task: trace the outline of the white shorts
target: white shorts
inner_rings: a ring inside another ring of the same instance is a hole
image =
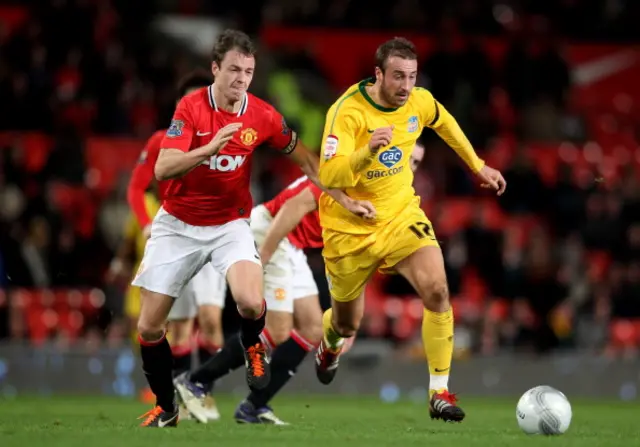
[[[216,226],[194,226],[183,222],[160,208],[152,223],[151,236],[146,245],[142,262],[132,284],[153,292],[164,294],[176,298],[181,296],[185,287],[204,265],[210,262],[215,270],[225,278],[229,267],[240,261],[249,261],[261,265],[255,242],[247,219],[240,219]]]
[[[205,305],[216,306],[220,308],[224,308],[226,293],[226,279],[223,275],[216,271],[211,263],[207,263],[202,268],[185,287],[180,297],[174,303],[168,317],[168,320],[180,320],[193,318],[197,315],[199,307]]]
[[[292,245],[289,240],[285,238],[280,243],[268,264],[264,267],[264,293],[268,311],[269,310],[293,313],[295,299],[318,295],[318,289],[303,250]],[[273,219],[269,212],[262,204],[252,209],[251,218],[251,228],[258,246],[262,243]]]

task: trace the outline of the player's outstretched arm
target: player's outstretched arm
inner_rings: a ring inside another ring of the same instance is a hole
[[[130,207],[141,228],[145,228],[151,224],[152,218],[147,209],[145,199],[145,193],[151,184],[154,176],[154,166],[158,156],[158,149],[161,143],[163,136],[162,132],[156,132],[147,142],[133,171],[127,189],[127,200]]]
[[[157,180],[166,180],[180,177],[185,175],[208,158],[218,153],[232,138],[242,125],[241,123],[232,123],[220,129],[209,143],[187,152],[183,149],[165,148],[161,149],[154,169]],[[166,145],[169,141],[166,138],[162,143]]]
[[[312,152],[302,143],[298,141],[296,148],[291,154],[296,162],[307,176],[312,183],[324,192],[328,194],[342,206],[349,211],[355,214],[372,220],[375,216],[375,209],[370,202],[362,201],[356,201],[352,199],[340,189],[330,189],[324,186],[321,182],[318,175],[318,170],[319,160],[316,154]],[[314,175],[308,174],[315,170]],[[302,166],[306,165],[306,170]]]
[[[285,202],[274,218],[268,230],[263,243],[259,249],[261,258],[264,265],[268,264],[273,254],[276,250],[281,240],[284,238],[298,225],[305,215],[317,209],[318,206],[317,201],[309,186]]]
[[[133,216],[130,216],[126,223],[124,235],[118,246],[114,257],[111,262],[106,275],[106,279],[107,283],[113,284],[120,278],[126,277],[131,274],[130,270],[131,264],[130,260],[133,259],[135,253],[136,237],[136,223]]]
[[[483,187],[496,190],[498,195],[502,195],[506,188],[506,182],[501,173],[494,169],[487,166],[483,160],[479,158],[466,136],[453,116],[440,104],[434,100],[432,106],[430,105],[433,109],[430,114],[430,121],[426,124],[430,127],[448,144],[476,175],[481,179]]]

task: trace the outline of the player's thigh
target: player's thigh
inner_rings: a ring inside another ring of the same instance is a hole
[[[153,340],[161,336],[166,327],[166,321],[169,313],[174,302],[174,299],[168,295],[147,290],[143,288],[141,290],[141,304],[140,315],[138,319],[138,330],[141,336],[145,340]]]
[[[210,259],[215,269],[225,275],[229,287],[234,299],[242,313],[246,315],[261,311],[263,300],[263,269],[251,229],[247,220],[239,219],[228,223],[217,228],[217,233],[210,255]]]
[[[409,282],[418,293],[427,308],[436,312],[445,312],[449,307],[449,299],[446,275],[444,261],[441,248],[433,246],[423,246],[405,258],[398,262],[395,266],[395,270],[407,279]]]
[[[161,209],[154,219],[150,238],[147,242],[143,258],[132,284],[152,292],[163,294],[176,298],[180,296],[185,286],[206,262],[209,255],[209,247],[207,242],[192,236],[194,232],[199,230],[183,222]]]
[[[383,229],[380,233],[378,238],[383,254],[384,259],[380,269],[384,273],[394,273],[398,271],[397,266],[401,261],[408,258],[416,252],[425,247],[432,249],[439,252],[440,248],[431,223],[424,213],[416,204],[407,208]]]
[[[170,344],[174,347],[190,345],[193,331],[193,319],[187,318],[189,319],[182,319],[170,320],[167,325],[167,332]]]
[[[319,300],[318,294],[314,294],[295,298],[294,303],[294,329],[302,338],[306,343],[308,348],[312,349],[314,344],[320,341],[322,336],[322,320],[323,312]]]
[[[325,230],[323,235],[324,244],[323,255],[325,262],[325,272],[329,290],[332,300],[339,302],[349,302],[358,299],[362,294],[367,283],[379,265],[380,260],[372,251],[375,246],[375,234],[365,238],[357,236],[332,232]]]

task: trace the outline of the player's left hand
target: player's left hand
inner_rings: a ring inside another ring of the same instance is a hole
[[[496,190],[496,195],[501,196],[504,192],[507,185],[506,181],[501,173],[497,170],[485,165],[477,174],[482,182],[480,187]]]
[[[347,209],[354,214],[359,216],[367,220],[371,220],[375,219],[376,215],[376,210],[372,203],[368,201],[354,200],[347,204]]]

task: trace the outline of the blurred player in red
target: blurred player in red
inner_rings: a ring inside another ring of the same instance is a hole
[[[247,383],[251,389],[263,389],[270,381],[270,371],[267,350],[260,336],[265,324],[266,305],[263,296],[263,267],[249,224],[252,202],[250,188],[251,154],[259,145],[268,145],[293,158],[305,174],[317,182],[318,158],[299,142],[296,133],[287,126],[283,118],[272,106],[247,92],[255,70],[254,45],[244,33],[227,29],[219,35],[214,45],[211,67],[215,82],[184,97],[179,103],[163,140],[154,171],[158,180],[169,180],[161,209],[154,218],[144,257],[133,283],[141,288],[142,304],[138,326],[143,370],[157,399],[157,406],[147,413],[143,426],[164,428],[177,425],[178,413],[173,385],[171,348],[166,338],[165,323],[175,299],[180,297],[186,284],[209,262],[225,276],[241,316],[240,339],[246,366]],[[342,193],[333,193],[339,203],[349,206],[350,200]],[[369,211],[356,204],[350,211],[362,215]]]
[[[318,202],[322,191],[305,177],[301,177],[286,188],[272,200],[255,207],[251,214],[251,225],[265,268],[264,276],[267,307],[266,327],[262,335],[270,349],[274,349],[271,365],[272,373],[271,381],[265,389],[252,391],[246,399],[237,408],[234,416],[237,422],[253,424],[257,423],[281,425],[287,424],[276,416],[268,404],[292,377],[308,353],[316,348],[322,337],[322,311],[319,300],[317,286],[303,249],[323,247],[322,232],[318,212]],[[224,348],[210,360],[190,374],[176,378],[176,388],[188,409],[198,420],[205,420],[204,391],[198,387],[206,386],[242,365],[242,353],[239,343],[230,339]],[[411,155],[410,166],[414,172],[424,157],[424,148],[417,143]]]
[[[171,338],[170,343],[173,356],[173,374],[176,376],[191,369],[192,349],[192,336],[195,316],[198,317],[198,335],[197,339],[199,363],[203,364],[221,347],[223,340],[221,318],[226,292],[226,282],[223,276],[213,268],[212,263],[206,263],[186,286],[180,298],[175,302],[168,317],[169,321],[167,331]],[[154,182],[154,167],[159,155],[162,141],[166,133],[165,129],[156,132],[148,141],[140,156],[139,161],[134,170],[128,187],[127,196],[130,207],[146,239],[150,237],[151,223],[158,208],[149,206],[146,194]],[[178,95],[179,99],[199,89],[209,86],[212,82],[211,74],[203,70],[196,70],[184,77],[178,85]],[[213,399],[208,398],[205,411],[208,420],[216,420],[220,416]],[[169,182],[160,180],[157,184],[157,191],[160,202],[164,201]],[[139,312],[139,290],[137,295],[136,316]]]

